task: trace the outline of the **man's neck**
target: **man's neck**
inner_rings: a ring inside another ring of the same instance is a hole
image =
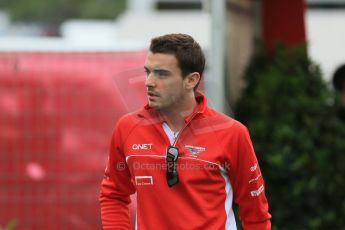
[[[187,98],[180,104],[175,108],[165,111],[161,111],[162,116],[164,120],[168,125],[173,132],[179,132],[185,125],[185,118],[194,112],[198,104],[193,93],[193,95]]]

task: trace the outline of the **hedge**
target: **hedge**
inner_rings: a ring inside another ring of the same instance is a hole
[[[278,45],[274,54],[267,55],[260,44],[257,49],[245,74],[247,85],[242,98],[238,102],[235,110],[236,118],[245,124],[249,129],[266,184],[266,194],[269,201],[272,217],[272,229],[286,230],[297,229],[345,229],[345,125],[337,116],[334,104],[335,96],[332,91],[322,79],[320,68],[307,57],[305,45],[288,49],[282,45]]]

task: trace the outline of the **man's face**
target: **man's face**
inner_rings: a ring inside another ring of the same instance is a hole
[[[146,58],[144,67],[147,74],[146,84],[147,90],[148,102],[150,107],[155,109],[164,110],[168,110],[176,108],[183,99],[186,92],[184,85],[184,80],[181,73],[176,57],[172,54],[155,53],[149,52]]]

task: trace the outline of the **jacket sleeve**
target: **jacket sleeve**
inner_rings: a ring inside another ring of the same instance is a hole
[[[101,184],[100,200],[102,224],[104,230],[119,229],[127,230],[131,228],[129,212],[130,195],[134,193],[135,189],[131,179],[131,175],[126,163],[125,157],[121,149],[122,141],[119,126],[117,125],[113,133],[110,145],[108,161],[107,164],[104,177]]]
[[[239,213],[242,224],[244,230],[271,230],[271,224],[270,220],[271,216],[268,210],[269,206],[265,194],[265,190],[264,181],[261,172],[247,128],[241,124],[237,128],[234,142],[233,155],[230,160],[231,164],[229,175],[233,187],[234,197],[234,202],[238,204],[239,208]]]

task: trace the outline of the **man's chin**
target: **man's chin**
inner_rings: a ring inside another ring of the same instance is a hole
[[[161,106],[157,103],[151,102],[149,100],[148,105],[151,107],[149,108],[156,109],[160,109]]]

